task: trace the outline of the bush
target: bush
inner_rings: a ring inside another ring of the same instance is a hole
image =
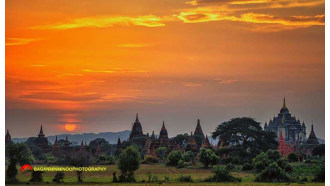
[[[268,168],[269,162],[269,160],[267,155],[263,152],[260,153],[260,154],[256,156],[253,160],[253,163],[254,167],[258,173],[265,169],[267,166]]]
[[[178,179],[179,182],[193,182],[193,181],[190,175],[181,175]]]
[[[230,163],[226,166],[227,171],[228,170],[233,170],[235,167],[236,166]]]
[[[204,167],[206,168],[210,165],[214,165],[218,163],[220,160],[220,159],[211,149],[207,149],[201,148],[199,154],[199,159],[202,164],[203,162]]]
[[[323,166],[322,165],[316,173],[313,180],[315,182],[324,182],[325,180],[325,167]]]
[[[110,165],[114,165],[115,163],[115,157],[111,155],[107,157],[108,163]]]
[[[52,181],[56,183],[60,183],[63,182],[64,177],[64,173],[62,172],[57,172],[54,177]]]
[[[44,172],[40,171],[32,171],[30,182],[42,182],[43,181],[42,177],[42,173]]]
[[[155,157],[150,155],[146,155],[144,158],[143,164],[151,164],[158,163],[158,159]]]
[[[290,180],[287,174],[278,166],[276,162],[273,162],[270,166],[266,168],[260,173],[256,176],[256,181],[259,182],[285,182]]]
[[[298,160],[298,159],[297,155],[293,152],[292,152],[287,155],[287,159],[291,162],[297,162]]]
[[[183,159],[182,159],[180,160],[179,160],[177,168],[184,168],[185,167],[185,163]]]
[[[277,161],[278,166],[286,172],[292,172],[293,170],[292,166],[290,165],[287,159],[283,158],[281,158],[281,159]]]
[[[214,175],[204,180],[207,182],[241,182],[241,178],[237,178],[230,175],[230,171],[225,168],[222,166],[218,166],[212,171],[214,174]]]
[[[195,156],[193,152],[189,151],[185,151],[187,152],[184,152],[182,156],[183,156],[183,160],[186,162],[188,162],[192,161]]]
[[[141,159],[139,151],[133,146],[130,146],[126,148],[119,156],[118,168],[121,170],[121,176],[120,174],[119,180],[122,182],[135,182],[134,173],[140,166],[140,159]]]
[[[254,167],[252,163],[245,163],[242,168],[242,171],[245,171],[252,170]]]
[[[310,164],[313,162],[310,160],[305,160],[305,163]]]
[[[168,161],[167,164],[173,166],[177,166],[179,162],[182,158],[182,154],[181,151],[173,151],[168,155],[168,159],[167,157]]]
[[[269,160],[273,162],[279,160],[281,157],[282,159],[282,156],[279,151],[275,150],[268,150],[266,153],[267,156]]]

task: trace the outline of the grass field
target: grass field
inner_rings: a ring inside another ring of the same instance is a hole
[[[208,177],[212,174],[211,169],[193,168],[185,168],[179,169],[172,167],[161,165],[141,165],[140,169],[136,171],[136,178],[138,183],[133,184],[133,185],[160,185],[157,183],[152,184],[148,183],[140,183],[148,181],[148,172],[151,172],[151,176],[155,179],[160,181],[160,182],[165,180],[166,175],[169,179],[170,183],[161,183],[165,185],[219,185],[219,183],[203,183],[202,180]],[[84,172],[83,175],[84,181],[83,185],[105,185],[111,183],[112,179],[112,175],[113,171],[117,171],[118,174],[117,166],[112,165],[106,166],[108,171],[102,172]],[[221,183],[221,185],[229,185],[227,186],[237,185],[252,186],[254,185],[258,186],[265,185],[288,185],[288,183],[255,183],[254,181],[255,177],[254,173],[244,172],[239,171],[237,172],[233,171],[231,175],[242,178],[242,183]],[[61,185],[77,185],[77,177],[75,172],[65,172],[64,181]],[[51,182],[57,172],[43,172],[43,178],[44,184],[42,184],[34,183],[36,184],[28,183],[34,185],[58,185]],[[27,171],[23,173],[19,172],[17,178],[21,183],[20,185],[27,183],[31,177],[31,171]],[[182,175],[190,175],[194,181],[194,183],[179,183],[177,179]],[[323,183],[312,183],[309,182],[305,183],[292,183],[289,185],[301,185],[310,186],[314,185],[317,186],[326,185]],[[113,185],[132,185],[132,184],[112,184]]]

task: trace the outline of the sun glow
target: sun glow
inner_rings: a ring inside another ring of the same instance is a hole
[[[65,126],[64,127],[66,131],[71,132],[75,130],[77,126],[75,125],[77,124],[65,124]]]

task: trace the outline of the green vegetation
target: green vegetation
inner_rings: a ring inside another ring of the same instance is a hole
[[[134,171],[138,170],[140,166],[140,162],[141,156],[138,150],[133,146],[129,146],[120,154],[119,158],[118,167],[121,171],[121,176],[120,174],[119,181],[122,182],[135,182]]]
[[[220,160],[220,158],[212,151],[214,150],[201,148],[199,154],[199,158],[200,162],[204,165],[204,169],[205,168],[209,167],[209,165],[213,165],[217,164]]]

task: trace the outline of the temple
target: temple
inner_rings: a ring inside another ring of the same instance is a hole
[[[10,136],[9,131],[7,128],[7,132],[5,136],[5,145],[9,144],[11,141],[11,134]]]
[[[136,114],[136,119],[132,127],[131,134],[130,132],[129,140],[134,139],[132,138],[143,136],[143,133],[142,126],[138,118],[138,114]]]
[[[288,143],[293,144],[296,142],[299,144],[306,142],[306,127],[304,122],[301,124],[300,120],[290,114],[289,110],[286,105],[286,101],[285,98],[284,98],[282,107],[279,114],[275,117],[274,115],[273,119],[270,119],[269,123],[266,122],[264,126],[264,130],[267,131],[271,131],[276,133],[279,139],[280,134],[283,133],[283,137],[285,142]]]
[[[45,137],[45,133],[44,135],[42,124],[38,135],[38,136],[35,141],[36,145],[44,152],[48,152],[50,151],[50,147],[48,143],[48,139]]]

